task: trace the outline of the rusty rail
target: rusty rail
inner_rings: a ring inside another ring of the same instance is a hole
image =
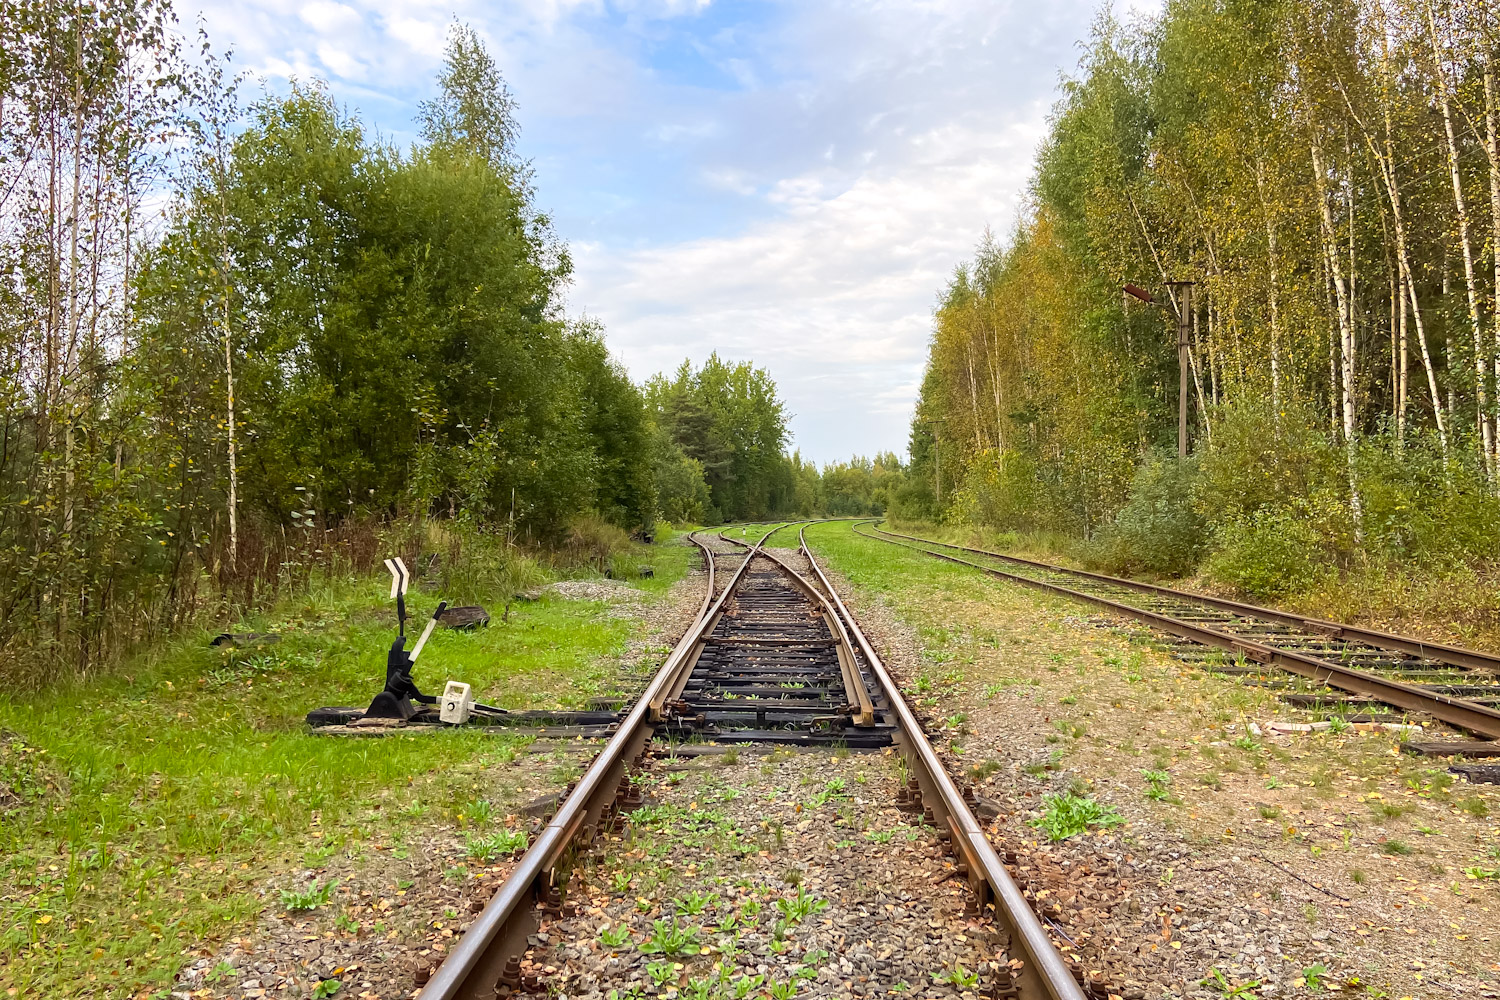
[[[902,752],[918,785],[919,804],[932,810],[932,819],[940,831],[946,828],[981,913],[987,904],[993,904],[995,916],[1011,934],[1013,948],[1025,955],[1025,964],[1016,975],[1024,996],[1047,996],[1057,1000],[1084,1000],[1084,993],[1048,933],[1005,868],[964,796],[949,774],[902,695],[899,687],[806,544],[805,525],[799,533],[799,546],[824,591],[853,636],[876,679],[884,691],[896,717]],[[780,562],[775,555],[763,554]]]
[[[1439,660],[1456,665],[1500,674],[1500,655],[1365,628],[1353,625],[1297,615],[1269,608],[1088,571],[1073,569],[1020,557],[890,531],[866,519],[859,524],[870,524],[881,534],[918,541],[927,544],[981,555],[1050,572],[1075,576],[1159,596],[1193,601],[1216,609],[1305,629],[1331,637],[1356,640],[1375,647],[1404,653],[1412,656]]]
[[[862,536],[906,547],[929,556],[980,570],[984,573],[1045,592],[1070,597],[1137,620],[1175,635],[1229,651],[1259,664],[1274,666],[1333,688],[1366,696],[1400,708],[1429,715],[1458,728],[1491,739],[1500,739],[1500,710],[1468,700],[1423,689],[1294,650],[1285,649],[1083,591],[973,562],[953,555],[895,541],[898,537],[922,544],[974,553],[1059,574],[1122,586],[1141,591],[1209,605],[1299,626],[1314,624],[1314,620],[1154,586],[902,534],[875,527],[876,536],[857,530],[874,520],[858,522],[853,529]],[[1450,650],[1500,665],[1500,657],[1402,638],[1402,642],[1432,650]],[[1359,633],[1386,638],[1386,634],[1330,623],[1319,623],[1344,630],[1344,634],[1380,646]],[[1445,653],[1433,655],[1446,659]]]
[[[714,552],[700,540],[689,536],[704,552],[708,570],[707,592],[699,614],[602,751],[561,804],[556,814],[533,842],[513,872],[473,922],[418,995],[424,1000],[493,1000],[497,984],[520,987],[520,958],[527,946],[527,937],[539,927],[538,906],[561,908],[565,889],[567,855],[577,846],[587,846],[607,814],[618,808],[628,789],[628,766],[642,754],[654,731],[648,716],[650,707],[676,675],[679,668],[750,563],[759,541],[729,580],[718,600],[714,600]]]

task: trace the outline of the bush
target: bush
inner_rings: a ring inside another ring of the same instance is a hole
[[[974,456],[968,466],[962,483],[955,492],[951,504],[951,515],[956,522],[1024,531],[1038,526],[1037,510],[1038,506],[1035,462],[1021,453],[986,450]]]
[[[1311,515],[1287,509],[1261,511],[1250,518],[1237,518],[1220,525],[1215,533],[1215,550],[1206,567],[1209,576],[1251,596],[1272,597],[1309,590],[1333,570],[1333,561],[1328,551],[1328,540]]]
[[[1474,449],[1456,449],[1446,463],[1432,439],[1417,439],[1398,450],[1391,439],[1383,436],[1363,440],[1357,458],[1360,490],[1364,506],[1365,544],[1373,554],[1405,563],[1450,566],[1500,558],[1500,498],[1490,493]]]
[[[1170,575],[1185,575],[1195,568],[1201,558],[1209,540],[1208,522],[1196,506],[1199,469],[1196,457],[1181,462],[1174,457],[1156,456],[1141,464],[1133,479],[1129,499],[1100,539],[1101,560],[1111,571],[1125,573],[1141,571]]]
[[[1285,509],[1298,500],[1327,493],[1347,495],[1346,460],[1343,449],[1322,431],[1318,415],[1306,407],[1288,403],[1277,413],[1266,400],[1222,406],[1216,413],[1212,441],[1202,450],[1197,507],[1212,525],[1225,525],[1252,518],[1264,510]]]
[[[705,480],[702,463],[686,455],[681,448],[664,436],[660,436],[654,472],[659,513],[664,519],[677,523],[708,523],[705,515],[712,505],[710,490]]]
[[[508,621],[509,611],[516,596],[544,582],[547,576],[534,559],[506,542],[501,536],[486,533],[477,528],[458,522],[441,526],[429,523],[427,530],[436,549],[446,542],[447,550],[443,561],[439,588],[446,600],[455,605],[480,602],[498,595],[503,601],[502,620]]]
[[[615,555],[629,550],[631,542],[627,533],[622,529],[601,519],[589,517],[576,520],[570,528],[563,544],[555,551],[555,558],[559,565],[569,568],[589,568],[601,573],[611,564]]]

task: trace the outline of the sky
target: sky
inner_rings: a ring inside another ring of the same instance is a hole
[[[217,47],[233,47],[235,64],[273,90],[318,77],[370,129],[401,145],[414,142],[417,105],[433,93],[448,29],[457,20],[473,25],[494,55],[518,104],[519,153],[535,166],[536,203],[571,250],[576,272],[566,295],[567,312],[602,322],[611,350],[637,380],[709,356],[755,361],[775,377],[790,414],[791,445],[819,463],[890,450],[904,455],[937,296],[988,230],[1003,238],[1013,229],[1062,76],[1075,67],[1101,0],[499,0],[179,0],[185,22],[199,15]],[[1151,12],[1151,0],[1119,0],[1115,12],[1124,18]]]

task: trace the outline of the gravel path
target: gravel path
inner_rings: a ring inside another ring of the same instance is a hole
[[[644,781],[651,795],[602,858],[569,888],[580,912],[544,926],[522,968],[560,996],[587,998],[652,994],[691,997],[760,995],[800,982],[798,995],[852,997],[907,990],[915,997],[970,996],[1008,960],[1003,943],[988,926],[972,922],[963,914],[968,890],[930,828],[916,826],[892,805],[899,777],[895,753],[860,754],[788,749],[771,754],[742,751],[658,763]]]

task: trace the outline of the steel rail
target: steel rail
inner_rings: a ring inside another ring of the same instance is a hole
[[[863,520],[860,524],[869,524],[881,534],[986,556],[1012,563],[1085,578],[1159,596],[1189,600],[1225,611],[1307,629],[1327,637],[1358,640],[1369,645],[1466,667],[1500,673],[1500,655],[1404,636],[1337,622],[1292,614],[1278,610],[1128,579],[1055,565],[1011,555],[891,531],[870,520]]]
[[[1334,688],[1371,697],[1380,702],[1432,716],[1455,727],[1491,739],[1500,739],[1500,711],[1491,707],[1395,681],[1300,652],[1280,648],[1089,593],[976,563],[965,559],[859,531],[860,526],[874,521],[858,522],[853,529],[863,537],[900,545],[939,559],[978,569],[984,573],[1042,591],[1070,597],[1147,623],[1162,630],[1194,641],[1228,650],[1255,662],[1280,668]],[[1065,575],[1098,576],[1039,563],[1029,564]],[[921,542],[928,540],[883,531],[877,527],[875,531]],[[1169,592],[1180,598],[1196,599],[1191,595]]]
[[[557,868],[572,847],[590,842],[601,818],[626,792],[627,766],[642,753],[654,732],[648,716],[652,700],[674,678],[679,665],[744,574],[761,543],[757,541],[726,584],[721,596],[714,601],[714,552],[693,534],[689,538],[703,550],[709,571],[707,591],[701,611],[618,728],[488,904],[482,910],[419,993],[422,1000],[493,1000],[497,984],[520,987],[519,961],[527,946],[527,937],[539,927],[538,904],[561,908],[565,886],[559,883]]]
[[[844,619],[895,714],[904,754],[921,787],[922,801],[932,808],[938,823],[945,823],[964,864],[962,868],[970,883],[981,912],[986,902],[993,903],[997,917],[1011,934],[1013,948],[1018,946],[1028,962],[1019,970],[1024,995],[1039,996],[1038,988],[1054,1000],[1085,1000],[1084,993],[1048,933],[998,856],[964,797],[926,737],[923,728],[901,694],[900,688],[814,557],[805,539],[806,525],[799,532],[799,547],[839,615]],[[762,553],[788,569],[777,556]]]
[[[776,562],[793,582],[794,586],[813,602],[821,607],[824,619],[836,641],[836,651],[845,688],[846,698],[853,724],[859,727],[873,727],[876,722],[874,705],[861,678],[855,657],[853,643],[836,610],[817,588],[799,572],[769,552],[761,551],[761,555]],[[772,535],[802,522],[783,522],[761,539],[762,544]],[[722,540],[742,547],[745,543],[725,536],[722,530],[717,536]],[[810,521],[806,524],[821,523],[821,521]]]

